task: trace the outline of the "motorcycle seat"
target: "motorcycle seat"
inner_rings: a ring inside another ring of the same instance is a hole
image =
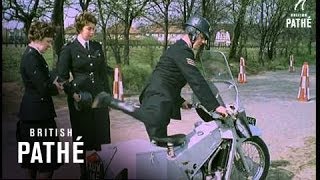
[[[179,146],[185,143],[186,139],[186,135],[184,134],[173,134],[175,135],[171,135],[166,137],[159,138],[161,137],[153,137],[152,140],[154,140],[158,146],[165,147],[167,147],[167,143],[168,145],[169,143],[173,145],[174,146]]]

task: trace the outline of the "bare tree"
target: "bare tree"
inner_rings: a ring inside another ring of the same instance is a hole
[[[277,3],[277,8],[274,13],[273,17],[270,22],[269,28],[267,32],[266,41],[265,43],[267,48],[267,53],[268,59],[272,61],[275,51],[276,44],[278,40],[279,36],[283,31],[286,18],[289,15],[286,3],[279,1],[278,5]]]
[[[24,25],[24,29],[26,36],[27,36],[29,29],[33,19],[36,18],[43,17],[44,15],[50,8],[51,3],[43,0],[42,1],[38,0],[30,1],[24,2],[26,1],[8,0],[3,2],[3,18],[8,21],[16,20],[22,22]]]
[[[122,64],[121,50],[123,49],[121,43],[120,45],[121,35],[123,38],[123,29],[124,29],[122,25],[118,23],[115,23],[109,31],[107,31],[107,35],[110,42],[110,47],[113,53],[115,58],[116,64]],[[113,17],[110,21],[116,22],[119,20]]]
[[[90,3],[92,1],[90,0],[79,0],[80,8],[81,6],[82,11],[87,11]]]
[[[195,5],[196,0],[191,0],[189,4],[189,1],[187,0],[183,0],[182,10],[183,22],[184,24],[190,17],[190,16],[193,12]]]
[[[130,29],[132,25],[134,19],[140,16],[143,12],[144,8],[149,1],[150,0],[129,0],[121,1],[109,0],[107,3],[109,4],[110,8],[109,8],[112,13],[112,15],[120,19],[124,26],[124,32],[123,30],[124,40],[124,63],[125,65],[129,65],[129,37]]]
[[[116,64],[122,64],[122,57],[121,55],[123,47],[123,40],[122,42],[124,29],[123,23],[124,24],[118,17],[114,15],[115,11],[110,10],[115,8],[111,5],[109,0],[98,0],[98,4],[96,8],[98,12],[99,16],[99,23],[101,27],[102,32],[103,46],[106,59],[107,57],[107,53],[108,47],[110,48],[115,59]]]
[[[230,24],[229,15],[229,10],[231,6],[231,2],[229,1],[208,0],[207,0],[202,0],[201,3],[201,15],[206,18],[209,22],[211,26],[211,29],[210,34],[212,38],[210,41],[210,42],[214,42],[214,34],[216,33],[223,23],[229,22]]]
[[[100,22],[102,30],[102,34],[103,42],[102,40],[104,55],[104,57],[107,57],[107,32],[106,28],[107,26],[107,22],[111,14],[111,12],[109,11],[107,11],[107,7],[103,6],[104,3],[106,3],[102,0],[96,0],[98,1],[98,5],[97,7],[98,9]]]
[[[154,24],[162,28],[164,32],[164,37],[163,52],[167,49],[168,45],[168,40],[169,26],[169,22],[170,6],[173,1],[174,0],[152,0],[152,2],[150,4],[150,8],[148,12],[148,13],[145,14],[145,18],[147,19]]]
[[[260,17],[258,25],[259,25],[260,42],[259,49],[259,60],[260,64],[264,66],[265,62],[264,59],[264,55],[266,54],[268,59],[272,61],[275,51],[276,43],[278,42],[280,34],[284,32],[284,29],[285,21],[288,16],[290,12],[289,8],[291,3],[287,1],[283,0],[277,0],[269,1],[261,0],[260,3]]]
[[[201,5],[202,9],[202,15],[203,17],[207,17],[207,13],[209,9],[211,9],[210,5],[210,1],[206,0],[202,0],[202,7]]]
[[[241,5],[240,10],[236,23],[233,35],[230,51],[229,56],[229,58],[234,60],[236,59],[236,55],[238,44],[239,39],[242,31],[245,20],[246,13],[247,7],[250,1],[251,0],[241,0]]]

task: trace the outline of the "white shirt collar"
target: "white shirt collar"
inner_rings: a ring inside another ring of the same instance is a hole
[[[85,41],[79,34],[77,37],[77,39],[85,49],[85,42],[88,42],[89,45],[89,41]]]
[[[28,46],[33,48],[39,52],[39,54],[44,54],[42,53],[41,53],[39,49],[34,45],[33,45],[31,42]]]

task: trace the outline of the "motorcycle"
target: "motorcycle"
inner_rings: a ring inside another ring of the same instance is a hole
[[[177,134],[169,136],[165,138],[155,138],[150,142],[146,140],[137,139],[111,144],[103,145],[101,151],[93,153],[87,157],[87,175],[92,179],[200,179],[211,179],[218,180],[223,179],[227,180],[232,179],[265,179],[269,169],[270,161],[270,157],[268,149],[261,137],[261,131],[256,125],[256,119],[252,117],[247,116],[243,107],[240,102],[239,93],[236,83],[233,78],[227,59],[221,51],[204,50],[200,59],[199,68],[219,102],[227,108],[228,116],[223,116],[217,113],[207,111],[201,104],[195,95],[191,96],[193,101],[192,106],[196,111],[201,119],[195,123],[192,131],[187,134]],[[112,99],[109,106],[129,114],[134,111],[138,107],[131,103]],[[166,144],[165,148],[156,144]]]

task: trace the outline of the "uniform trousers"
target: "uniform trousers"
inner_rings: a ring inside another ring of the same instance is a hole
[[[111,142],[110,137],[110,125],[109,112],[108,108],[92,108],[81,110],[79,111],[75,109],[74,103],[74,99],[69,96],[68,99],[68,104],[71,124],[73,136],[73,141],[75,141],[79,135],[83,138],[80,141],[84,142],[84,150],[97,150],[97,151],[101,150],[101,144],[107,144]]]
[[[144,122],[147,132],[149,136],[150,140],[154,137],[167,137],[167,127],[170,122],[170,118],[172,113],[172,102],[164,97],[162,94],[151,94],[145,93],[145,94],[142,100],[140,108],[132,114],[135,117],[143,122]]]

